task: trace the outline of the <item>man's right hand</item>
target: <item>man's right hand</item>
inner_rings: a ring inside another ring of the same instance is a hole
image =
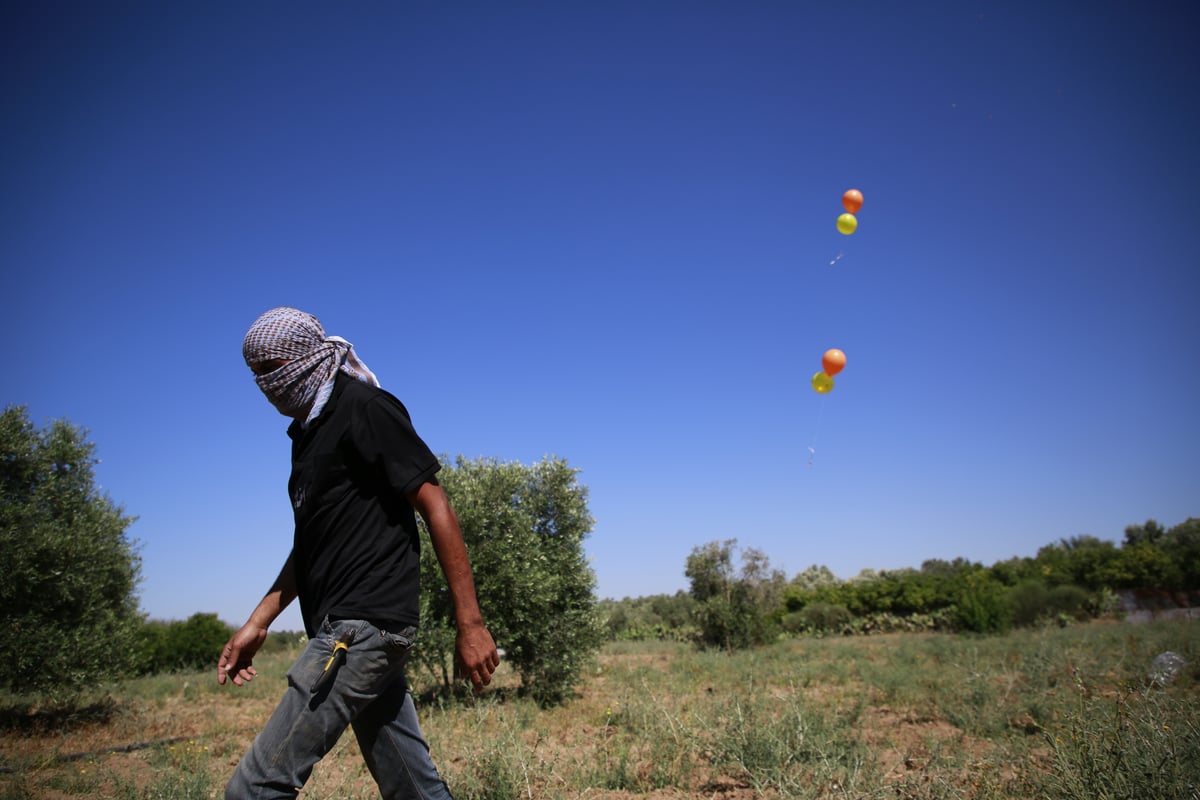
[[[460,627],[456,639],[456,668],[460,677],[471,680],[477,692],[491,682],[492,675],[499,665],[500,657],[492,636],[482,624]]]
[[[248,622],[231,637],[222,650],[218,663],[218,683],[223,686],[229,677],[236,686],[242,686],[254,678],[257,674],[252,665],[253,657],[267,638],[267,629]]]

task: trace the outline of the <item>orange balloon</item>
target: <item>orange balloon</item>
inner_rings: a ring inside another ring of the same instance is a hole
[[[822,363],[825,373],[831,376],[838,374],[845,366],[846,360],[845,354],[840,349],[829,349],[823,356]]]
[[[842,199],[843,205],[847,211],[852,214],[857,213],[863,205],[863,195],[859,190],[851,189],[845,192]]]

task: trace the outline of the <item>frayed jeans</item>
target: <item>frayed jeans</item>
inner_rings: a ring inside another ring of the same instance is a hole
[[[336,744],[348,725],[352,727],[368,767],[386,800],[453,800],[434,766],[420,728],[402,668],[413,641],[415,627],[391,634],[360,620],[325,621],[288,672],[288,689],[275,712],[255,740],[226,787],[225,800],[273,800],[296,797],[318,761]]]

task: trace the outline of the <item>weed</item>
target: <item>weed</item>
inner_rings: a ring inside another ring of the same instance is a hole
[[[1046,734],[1051,743],[1055,768],[1047,779],[1050,795],[1108,800],[1154,797],[1163,800],[1194,800],[1200,793],[1200,719],[1195,704],[1182,697],[1153,687],[1112,692],[1094,691],[1083,676],[1077,677],[1077,706],[1058,729]]]

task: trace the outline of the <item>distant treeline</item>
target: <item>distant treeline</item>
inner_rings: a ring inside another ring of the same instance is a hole
[[[737,548],[735,539],[696,547],[684,568],[692,587],[674,594],[599,601],[599,611],[610,640],[671,639],[732,648],[752,646],[786,635],[854,634],[899,631],[954,631],[991,632],[1040,624],[1062,624],[1119,613],[1118,592],[1150,590],[1183,594],[1200,587],[1200,518],[1192,518],[1168,531],[1153,520],[1127,528],[1121,545],[1091,536],[1075,537],[1042,547],[1034,557],[1017,557],[988,566],[962,559],[925,561],[919,569],[866,570],[844,581],[826,567],[814,565],[788,579],[759,550]],[[198,613],[184,621],[145,621],[138,638],[136,671],[144,674],[184,669],[215,668],[218,652],[233,631],[214,614]],[[288,649],[303,641],[301,632],[272,632],[263,652]]]
[[[962,559],[925,561],[919,569],[865,570],[849,580],[838,579],[827,567],[814,565],[788,580],[779,570],[771,570],[766,555],[754,549],[738,551],[736,539],[695,548],[684,569],[691,589],[674,594],[601,601],[608,635],[614,639],[670,638],[729,648],[751,646],[788,634],[845,634],[908,630],[998,632],[1016,626],[1067,622],[1119,613],[1119,592],[1152,590],[1179,593],[1200,589],[1200,519],[1191,518],[1168,530],[1153,520],[1127,527],[1122,544],[1082,535],[1042,547],[1034,557],[1017,557],[988,566]]]

